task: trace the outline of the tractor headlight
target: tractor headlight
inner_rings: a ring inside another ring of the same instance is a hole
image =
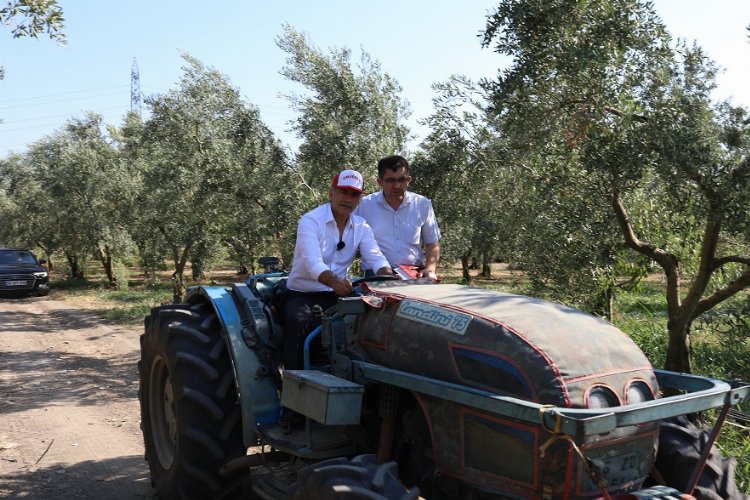
[[[654,397],[648,385],[642,381],[637,381],[630,384],[626,394],[627,400],[627,404],[635,404],[653,400]]]
[[[597,408],[605,408],[619,406],[619,400],[613,391],[608,388],[601,386],[596,386],[590,390],[587,399],[587,404],[588,408],[596,409]]]
[[[46,271],[41,271],[39,272],[34,272],[33,274],[35,278],[40,279],[45,278],[48,276],[48,272]]]

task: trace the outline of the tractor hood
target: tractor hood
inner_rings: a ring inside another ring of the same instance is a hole
[[[658,391],[652,366],[634,342],[623,332],[608,322],[574,308],[530,297],[458,285],[397,281],[366,283],[370,293],[383,299],[383,307],[364,315],[357,330],[362,350],[383,364],[412,371],[419,362],[421,374],[543,403],[567,407],[587,407],[589,393],[594,387],[603,386],[618,399],[612,405],[626,404],[629,386],[637,381],[648,387],[654,397]]]

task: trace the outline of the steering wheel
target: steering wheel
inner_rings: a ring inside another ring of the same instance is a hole
[[[396,275],[372,275],[374,276],[369,276],[358,278],[352,281],[352,285],[356,286],[362,283],[371,282],[376,282],[396,280],[402,279]]]

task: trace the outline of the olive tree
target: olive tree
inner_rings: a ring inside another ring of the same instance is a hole
[[[0,161],[0,218],[3,222],[0,226],[0,239],[7,245],[31,248],[38,247],[44,252],[50,267],[53,268],[52,254],[62,247],[61,236],[57,230],[57,222],[53,212],[55,202],[44,189],[37,168],[29,161],[29,157],[17,154]]]
[[[56,0],[8,0],[4,7],[0,7],[0,24],[8,28],[14,38],[28,37],[37,38],[41,33],[46,33],[48,37],[62,44],[66,44],[66,37],[64,31],[64,22],[63,11]],[[0,80],[4,79],[4,68],[0,65]]]
[[[263,230],[260,218],[252,220],[243,219],[243,213],[258,203],[267,201],[257,193],[264,189],[271,193],[284,192],[284,186],[271,184],[287,178],[279,169],[283,167],[278,148],[269,130],[260,124],[258,112],[243,102],[237,89],[232,86],[224,75],[186,54],[182,56],[186,62],[178,88],[146,99],[146,105],[151,107],[150,119],[144,124],[140,153],[144,162],[143,189],[140,199],[138,239],[140,248],[166,248],[174,265],[174,301],[180,302],[184,293],[184,270],[197,248],[203,260],[211,256],[207,252],[229,237],[229,233],[245,221],[247,231]],[[272,165],[258,166],[272,158],[275,153],[277,157]]]
[[[346,166],[363,171],[366,179],[382,156],[403,151],[409,131],[403,122],[409,115],[408,105],[400,96],[401,88],[397,81],[382,70],[380,63],[363,51],[356,71],[352,66],[350,48],[331,49],[330,54],[325,54],[301,33],[286,25],[282,36],[277,38],[277,45],[289,55],[281,73],[290,80],[302,84],[308,92],[304,94],[291,94],[287,96],[299,116],[291,125],[302,142],[296,160],[297,171],[302,183],[312,189],[318,188],[333,177],[337,171]]]
[[[434,112],[424,122],[431,128],[412,166],[413,174],[423,193],[432,198],[440,224],[443,239],[441,246],[444,261],[461,260],[465,282],[471,282],[469,271],[470,259],[479,256],[483,261],[484,272],[488,273],[489,261],[497,255],[508,240],[506,233],[510,230],[502,219],[502,212],[512,196],[514,185],[507,177],[508,171],[502,167],[506,159],[500,138],[485,120],[485,101],[482,89],[464,76],[453,76],[448,81],[432,85],[437,94],[433,100]]]
[[[14,38],[27,37],[35,38],[44,32],[51,38],[65,44],[63,11],[56,0],[13,0],[7,2],[5,6],[0,8],[0,23],[9,28]]]
[[[602,229],[592,232],[589,247],[612,244],[610,228],[615,227],[623,245],[659,266],[665,274],[669,340],[666,369],[690,372],[690,327],[697,317],[750,285],[750,257],[747,227],[748,128],[745,110],[710,101],[715,69],[698,48],[681,45],[676,52],[663,25],[649,3],[635,0],[572,2],[561,0],[506,0],[490,15],[483,43],[513,58],[513,64],[485,86],[492,98],[490,111],[516,150],[528,152],[524,155],[552,185],[571,189],[550,190],[551,204],[561,207],[582,206],[575,196],[584,196]],[[609,211],[610,223],[600,217],[604,208]],[[556,237],[561,246],[567,235],[563,231]]]
[[[28,172],[39,181],[29,184],[39,190],[32,196],[41,196],[40,200],[31,199],[26,193],[21,197],[28,209],[34,211],[28,216],[43,217],[44,223],[40,229],[56,237],[68,260],[72,277],[80,278],[84,276],[83,260],[92,252],[100,261],[109,282],[115,284],[116,279],[113,273],[113,260],[129,251],[129,234],[125,224],[129,206],[123,203],[132,197],[130,186],[131,174],[118,159],[115,150],[108,137],[103,134],[101,116],[89,114],[82,118],[72,118],[57,132],[32,145],[27,155]]]

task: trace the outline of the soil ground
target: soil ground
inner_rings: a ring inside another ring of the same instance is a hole
[[[139,357],[139,330],[111,326],[69,304],[46,297],[34,298],[0,298],[0,498],[49,499],[122,499],[155,498],[151,487],[139,424],[137,361]]]
[[[110,324],[84,310],[88,305],[85,297],[61,301],[54,290],[49,297],[23,298],[0,298],[0,498],[47,499],[118,499],[157,498],[151,486],[142,440],[138,396],[139,326],[126,327]],[[223,270],[211,274],[212,281],[230,283],[237,280],[236,270]],[[493,264],[493,276],[505,274],[502,265]],[[443,275],[460,275],[460,267],[444,271]]]

